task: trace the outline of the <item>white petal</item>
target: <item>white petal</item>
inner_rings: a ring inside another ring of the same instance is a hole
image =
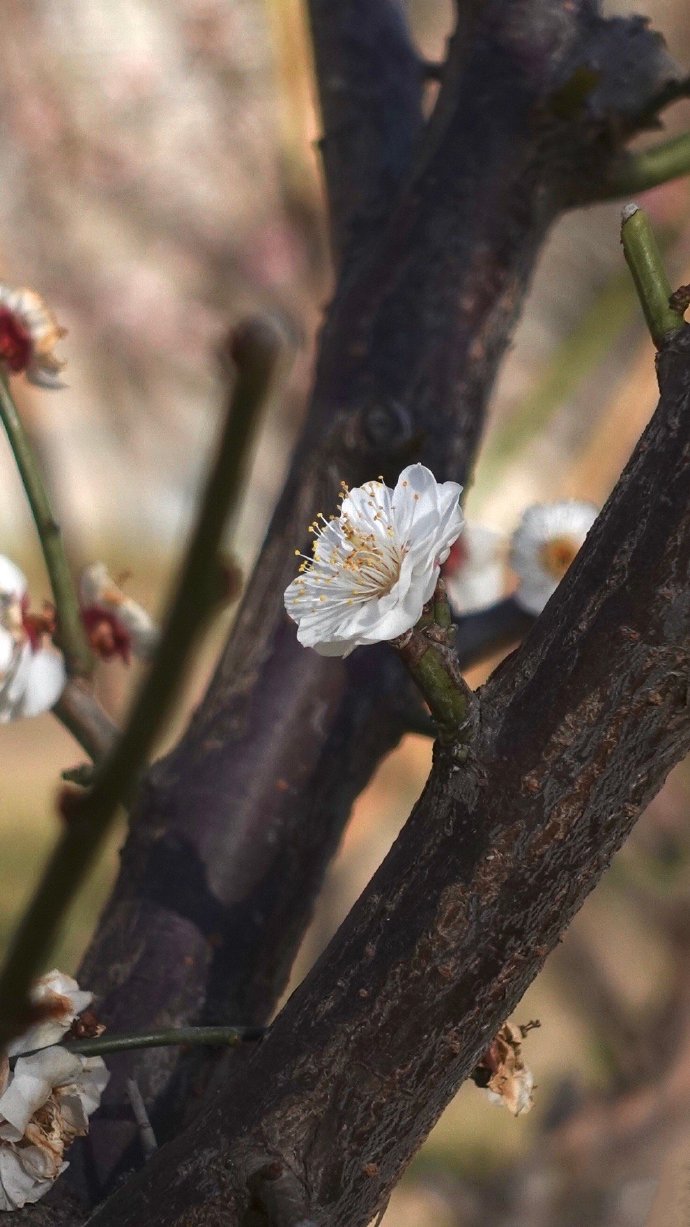
[[[55,1086],[73,1081],[80,1075],[82,1067],[80,1058],[59,1047],[49,1047],[31,1056],[18,1058],[8,1087],[0,1098],[0,1138],[18,1142],[23,1136],[33,1114],[45,1104]]]
[[[16,597],[20,599],[25,595],[27,588],[26,578],[21,570],[6,556],[0,554],[0,595]]]
[[[0,723],[7,723],[21,716],[21,707],[25,693],[31,668],[31,647],[28,641],[18,643],[13,639],[12,655],[8,666],[0,678]],[[3,649],[3,657],[6,656],[7,644]]]
[[[66,673],[63,656],[56,650],[51,648],[42,648],[33,653],[20,715],[27,717],[33,717],[52,708],[62,692],[66,683]]]
[[[25,1147],[18,1151],[12,1147],[0,1144],[0,1211],[8,1211],[19,1209],[28,1204],[33,1204],[48,1192],[53,1185],[53,1179],[38,1179],[33,1172],[36,1147]],[[60,1170],[64,1171],[68,1164],[63,1163]]]
[[[501,599],[505,590],[504,563],[504,547],[502,535],[483,524],[466,521],[463,531],[451,551],[447,566],[443,572],[451,604],[458,613],[470,613],[488,607]]]

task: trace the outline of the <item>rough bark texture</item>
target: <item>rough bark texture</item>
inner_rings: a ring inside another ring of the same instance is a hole
[[[336,231],[357,234],[357,258],[350,248],[323,331],[314,397],[297,455],[231,638],[208,694],[178,748],[149,774],[134,812],[120,877],[82,971],[112,1029],[204,1021],[261,1022],[271,1014],[354,799],[406,726],[410,700],[398,663],[385,649],[357,654],[349,662],[326,661],[299,648],[282,609],[282,592],[294,573],[294,551],[316,511],[333,507],[340,479],[355,483],[381,472],[392,481],[404,464],[420,458],[441,478],[467,480],[491,387],[549,225],[605,168],[675,72],[658,40],[637,21],[603,21],[591,3],[491,0],[463,10],[463,24],[451,45],[438,104],[411,166],[410,152],[419,132],[418,87],[400,79],[417,67],[396,38],[378,40],[376,55],[384,58],[372,143],[356,144],[358,176],[370,160],[371,198],[349,203],[345,162],[353,148],[341,133],[331,145],[329,176]],[[124,1078],[135,1075],[163,1140],[177,1129],[193,1082],[203,1088],[209,1071],[165,1051],[115,1060],[105,1106],[70,1174],[82,1200],[92,1204],[117,1175],[139,1160],[135,1130],[123,1097]],[[321,999],[312,985],[294,1000],[288,1019],[309,999],[319,1031],[306,1044],[274,1038],[251,1064],[255,1086],[228,1111],[228,1125],[249,1132],[264,1114],[271,1147],[284,1126],[292,1085],[313,1042],[312,1079],[330,1044],[333,1060],[341,1039],[332,1014],[342,995],[337,986]],[[444,1051],[449,1073],[420,1115],[414,1138],[403,1132],[374,1177],[357,1191],[357,1159],[332,1144],[332,1160],[349,1172],[331,1222],[353,1222],[379,1199],[466,1069],[467,1043],[456,1057],[434,1028],[413,1081],[420,1085]],[[469,857],[459,878],[469,888],[494,816],[472,817],[462,807],[484,795],[479,769],[457,777],[448,791],[441,759],[410,830],[434,813],[439,843],[421,855],[418,866],[456,868],[456,839],[441,832],[463,830]],[[402,966],[416,965],[424,995],[429,993],[424,959],[412,950],[428,911],[379,965],[382,1038],[362,1044],[362,1095],[366,1095],[369,1056],[386,1066],[387,1026],[404,1034],[415,1028],[412,997],[399,999],[394,1022],[392,986]],[[244,1205],[241,1178],[215,1202],[214,1146],[193,1155],[187,1142],[175,1194],[182,1218],[155,1221],[219,1223],[226,1194]],[[342,54],[345,77],[366,109],[354,58],[344,52],[339,13],[361,14],[360,28],[391,20],[392,3],[311,5],[323,55]],[[396,1134],[397,1105],[386,1127],[335,1067],[321,1094],[340,1105],[364,1144],[366,1120],[382,1140]],[[484,982],[469,1031],[473,1054],[532,970],[528,956],[519,978],[506,971],[501,994]],[[434,973],[431,980],[453,1011],[490,969],[485,961],[455,986],[458,959],[452,955],[448,982]],[[293,1163],[308,1170],[309,1196],[321,1207],[335,1198],[336,1173],[319,1159],[312,1178],[310,1150]],[[398,97],[405,96],[398,143],[382,139]],[[342,951],[361,948],[356,918],[344,929]],[[372,1076],[381,1100],[406,1079]],[[369,1008],[357,985],[351,1004],[358,1028]],[[554,936],[555,914],[533,916],[545,925],[544,949]],[[401,905],[410,874],[390,890],[388,901]],[[44,1208],[23,1212],[19,1222],[47,1222]],[[323,87],[325,116],[344,100]],[[190,1210],[211,1187],[210,1202],[197,1221]],[[334,1140],[335,1119],[325,1108],[323,1139]],[[447,919],[449,951],[456,943],[457,919]],[[374,909],[375,953],[385,917]],[[382,200],[401,182],[382,225]],[[354,966],[338,974],[346,985],[362,973]],[[270,1082],[279,1066],[285,1094]],[[494,923],[483,902],[470,906]],[[155,1189],[160,1160],[146,1178]],[[426,908],[438,903],[425,884]],[[197,1179],[195,1199],[183,1201]]]
[[[211,1225],[308,1220],[348,1227],[364,1227],[384,1202],[407,1162],[504,1018],[508,1015],[669,770],[690,747],[688,622],[690,617],[690,328],[685,328],[661,355],[662,397],[654,418],[570,573],[521,649],[500,668],[480,695],[481,724],[469,763],[460,766],[452,749],[437,749],[430,779],[401,836],[316,967],[291,999],[259,1051],[216,1096],[207,1112],[89,1220],[96,1227]],[[283,1179],[287,1201],[267,1217],[262,1182]]]

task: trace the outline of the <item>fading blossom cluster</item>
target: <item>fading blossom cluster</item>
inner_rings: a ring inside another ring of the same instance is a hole
[[[42,387],[55,389],[63,387],[60,374],[65,364],[54,353],[55,344],[65,335],[66,330],[61,327],[41,296],[34,290],[27,288],[13,288],[0,283],[0,360],[11,373],[24,372],[29,381]]]
[[[63,657],[53,645],[50,637],[53,627],[52,614],[36,615],[29,612],[26,579],[18,567],[5,556],[0,555],[0,723],[6,723],[17,718],[34,716],[52,707],[61,694],[66,678]]]
[[[287,613],[298,624],[298,641],[325,656],[347,656],[355,647],[393,639],[414,627],[434,591],[441,567],[462,528],[463,518],[459,504],[460,486],[453,482],[438,483],[431,472],[419,463],[403,470],[393,491],[380,479],[351,490],[344,486],[339,515],[330,520],[322,516],[311,528],[314,538],[311,557],[304,555],[299,574],[284,593]]]
[[[55,1180],[69,1166],[64,1155],[72,1141],[88,1132],[88,1119],[98,1106],[109,1076],[101,1057],[83,1058],[56,1046],[74,1022],[78,1014],[90,1004],[93,994],[80,990],[77,981],[54,969],[35,984],[31,995],[39,1020],[9,1046],[7,1055],[0,1057],[0,1210],[14,1210],[37,1201],[49,1191]],[[14,1058],[14,1068],[10,1069],[10,1058]]]

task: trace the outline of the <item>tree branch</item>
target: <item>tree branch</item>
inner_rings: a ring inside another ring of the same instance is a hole
[[[423,69],[409,36],[400,0],[308,0],[308,4],[324,133],[320,143],[328,194],[333,251],[340,260],[368,240],[386,217],[403,177],[409,172],[413,148],[422,129]]]
[[[255,1147],[289,1168],[308,1196],[309,1217],[340,1227],[363,1227],[383,1204],[394,1182],[504,1018],[509,1014],[667,773],[690,747],[688,620],[690,616],[690,328],[682,328],[659,355],[661,402],[620,481],[573,566],[520,650],[499,668],[482,693],[482,723],[470,763],[459,771],[450,748],[437,747],[431,777],[405,829],[324,955],[290,1001],[254,1058],[229,1081],[207,1112],[90,1219],[92,1227],[134,1227],[145,1216],[150,1227],[173,1227],[193,1207],[198,1227],[219,1221],[240,1224],[248,1207],[247,1163]],[[207,1190],[200,1208],[199,1185]]]

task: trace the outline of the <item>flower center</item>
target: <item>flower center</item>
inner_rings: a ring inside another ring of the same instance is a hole
[[[0,360],[4,361],[12,372],[17,372],[26,368],[30,359],[32,342],[29,332],[24,328],[14,314],[6,308],[0,307]]]
[[[345,556],[342,563],[343,570],[353,582],[352,597],[380,598],[387,595],[398,581],[405,550],[392,540],[388,546],[372,533],[364,532],[348,520],[344,520],[341,526],[344,538],[352,549]]]
[[[545,570],[553,577],[560,580],[567,571],[579,550],[580,544],[575,538],[567,536],[553,537],[543,545],[539,552],[539,559]]]

